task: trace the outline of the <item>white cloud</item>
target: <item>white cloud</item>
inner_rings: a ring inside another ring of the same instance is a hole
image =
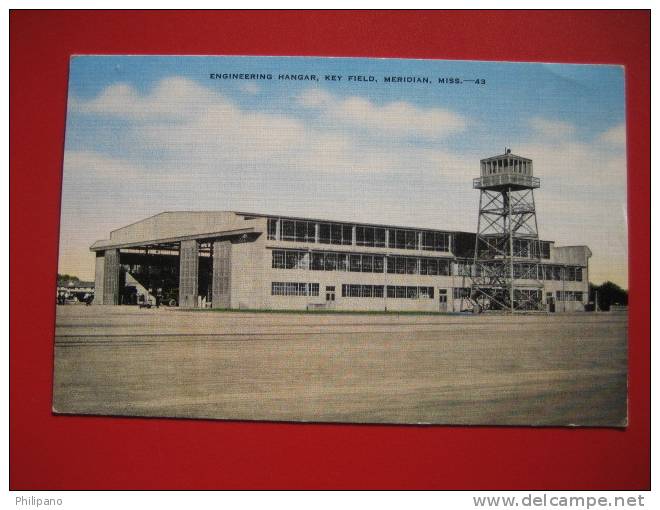
[[[253,82],[246,82],[242,84],[241,83],[240,90],[243,92],[250,95],[255,95],[259,93],[261,89],[259,85],[257,83]]]
[[[320,122],[352,128],[365,134],[373,134],[387,137],[394,140],[401,139],[419,139],[437,141],[450,135],[463,132],[467,127],[466,117],[450,111],[438,108],[423,109],[403,101],[391,102],[380,106],[367,99],[360,97],[337,98],[319,89],[308,89],[299,95],[297,103],[306,108],[317,110]]]
[[[296,100],[298,104],[308,108],[314,108],[327,107],[335,101],[332,95],[323,89],[317,88],[310,88],[312,89],[307,89],[298,96]]]
[[[530,143],[520,145],[516,148],[519,153],[534,160],[534,173],[542,179],[552,182],[569,190],[591,190],[591,192],[608,188],[615,190],[625,190],[626,183],[625,160],[625,153],[621,151],[616,153],[605,152],[599,143],[594,143],[567,141],[551,144],[544,140],[535,139]]]
[[[144,170],[127,162],[91,151],[65,151],[64,158],[64,178],[71,182],[65,182],[65,192],[70,186],[74,186],[86,178],[90,177],[95,180],[107,180],[113,182],[120,179],[130,179],[144,174]]]
[[[163,79],[149,94],[141,95],[131,86],[123,83],[110,85],[97,97],[88,101],[84,101],[74,98],[71,105],[72,110],[76,112],[118,117],[135,121],[148,121],[156,119],[175,121],[185,120],[200,114],[211,104],[220,107],[226,103],[220,95],[185,78],[174,77]]]
[[[625,146],[626,142],[626,128],[625,123],[622,123],[609,129],[600,135],[599,140],[605,144],[609,144],[615,147],[620,147]]]
[[[550,141],[565,140],[572,138],[575,134],[576,130],[575,126],[567,122],[556,120],[547,119],[539,117],[535,117],[530,120],[530,125],[537,136],[544,138]]]
[[[211,170],[220,173],[239,168],[266,168],[273,172],[326,172],[347,174],[395,172],[406,174],[410,172],[410,162],[415,160],[415,167],[421,170],[437,163],[437,152],[409,146],[405,136],[436,140],[465,127],[463,117],[438,109],[422,109],[401,101],[378,107],[369,101],[355,97],[340,101],[319,89],[310,89],[298,99],[306,108],[321,107],[322,122],[312,122],[290,115],[243,110],[220,94],[182,78],[172,78],[161,81],[150,93],[140,95],[133,88],[123,84],[110,86],[94,99],[75,103],[76,110],[83,113],[120,117],[130,122],[135,143],[142,151],[155,154],[166,161],[158,172],[168,172],[168,162],[173,172],[185,166],[187,173],[207,173]],[[380,136],[377,141],[355,136],[354,129]],[[434,170],[433,174],[451,176],[441,167]],[[121,171],[111,165],[105,165],[103,172]]]

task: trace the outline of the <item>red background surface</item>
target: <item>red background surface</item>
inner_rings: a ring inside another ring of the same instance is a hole
[[[650,15],[646,12],[306,12],[56,12],[20,11],[10,15],[10,257],[11,340],[10,351],[10,487],[14,489],[176,489],[259,488],[600,489],[642,489],[650,487],[650,47]],[[78,53],[149,54],[231,54],[399,57],[626,64],[630,243],[630,424],[626,430],[597,429],[316,425],[93,417],[64,417],[51,415],[55,278],[57,263],[59,214],[69,55]]]

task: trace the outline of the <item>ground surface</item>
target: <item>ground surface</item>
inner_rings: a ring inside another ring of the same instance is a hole
[[[627,380],[627,314],[556,314],[539,316],[343,315],[189,312],[177,310],[139,310],[135,307],[58,306],[55,349],[54,411],[62,413],[187,417],[259,420],[292,420],[333,422],[568,425],[622,425],[626,424]]]

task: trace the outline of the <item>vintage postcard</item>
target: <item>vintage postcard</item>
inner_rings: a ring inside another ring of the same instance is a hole
[[[55,413],[316,422],[485,425],[627,426],[627,229],[624,70],[621,66],[391,59],[282,57],[88,56],[71,57],[62,193],[53,404]]]

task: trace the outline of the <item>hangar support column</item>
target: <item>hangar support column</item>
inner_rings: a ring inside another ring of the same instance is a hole
[[[193,308],[197,307],[198,295],[199,259],[199,248],[196,240],[189,240],[180,242],[179,300],[179,306],[183,308]]]
[[[214,241],[213,246],[213,264],[212,287],[212,304],[214,308],[231,308],[231,287],[230,283],[231,279],[231,241]]]
[[[119,249],[110,249],[105,251],[103,259],[103,271],[102,304],[109,305],[115,305],[119,304],[119,291],[120,269],[120,258]]]
[[[104,257],[104,252],[100,251],[95,253],[95,292],[93,304],[96,305],[102,305],[103,303],[104,273],[104,266],[105,262]]]

